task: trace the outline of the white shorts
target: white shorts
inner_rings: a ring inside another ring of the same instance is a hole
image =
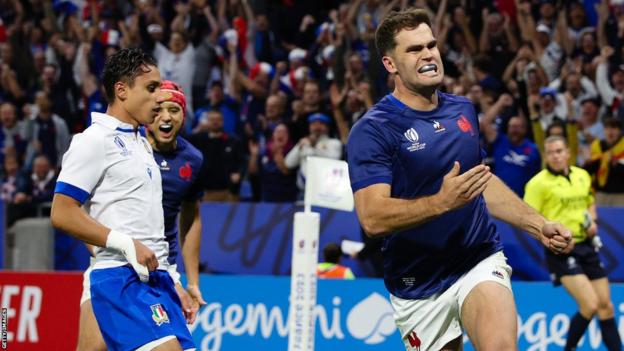
[[[449,342],[463,335],[461,324],[461,310],[463,302],[472,289],[478,284],[485,281],[494,281],[506,287],[511,291],[510,277],[512,272],[511,267],[506,263],[507,259],[501,250],[483,260],[462,276],[453,285],[443,292],[435,294],[425,299],[409,300],[390,295],[390,299],[394,310],[394,316],[395,322],[401,334],[406,350],[410,351],[439,350]]]
[[[90,257],[90,264],[83,274],[83,288],[82,295],[80,301],[80,305],[81,305],[85,302],[91,299],[90,282],[90,274],[93,268],[94,262],[95,264],[95,259],[94,257]]]

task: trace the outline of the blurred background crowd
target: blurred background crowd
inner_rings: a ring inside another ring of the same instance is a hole
[[[1,196],[7,205],[7,225],[21,218],[39,214],[51,200],[60,162],[72,136],[88,127],[90,111],[104,112],[107,104],[98,79],[106,57],[122,47],[141,47],[156,57],[163,78],[178,82],[186,92],[188,109],[183,134],[204,154],[205,201],[247,201],[292,202],[301,199],[305,178],[305,157],[311,155],[342,159],[350,127],[379,99],[393,90],[393,80],[384,69],[374,43],[375,28],[390,10],[415,6],[429,10],[447,76],[440,90],[469,97],[479,115],[483,144],[494,172],[522,197],[526,182],[543,167],[543,140],[551,134],[565,135],[571,147],[573,164],[586,168],[592,175],[599,205],[624,206],[624,141],[621,130],[624,119],[624,1],[618,0],[553,1],[549,0],[456,0],[424,1],[334,0],[312,1],[280,0],[53,0],[0,0],[0,132]]]

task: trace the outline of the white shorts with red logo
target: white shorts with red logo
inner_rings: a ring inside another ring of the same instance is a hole
[[[510,278],[512,271],[511,267],[506,263],[507,260],[501,250],[483,260],[464,275],[444,292],[436,294],[424,299],[414,300],[406,300],[390,294],[390,298],[394,311],[395,322],[400,332],[407,351],[436,351],[442,349],[446,344],[462,335],[461,318],[461,310],[463,302],[472,289],[478,284],[484,281],[495,281],[511,290]]]

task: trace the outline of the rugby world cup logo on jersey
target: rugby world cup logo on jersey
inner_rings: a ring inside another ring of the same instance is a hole
[[[164,323],[170,323],[167,312],[165,310],[162,306],[161,304],[156,304],[150,306],[152,314],[152,318],[157,325],[158,326],[162,325]]]
[[[122,156],[126,156],[130,155],[130,150],[128,150],[125,144],[119,135],[116,135],[114,138],[114,142],[117,147],[121,149],[121,151],[120,153]]]
[[[426,143],[420,143],[419,140],[419,136],[415,129],[411,128],[407,130],[404,133],[405,138],[411,143],[407,148],[408,151],[413,152],[415,151],[424,149],[426,145]]]

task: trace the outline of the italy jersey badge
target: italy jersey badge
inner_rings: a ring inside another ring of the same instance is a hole
[[[164,309],[161,304],[150,305],[152,313],[152,318],[158,327],[164,323],[170,323],[167,312]]]

